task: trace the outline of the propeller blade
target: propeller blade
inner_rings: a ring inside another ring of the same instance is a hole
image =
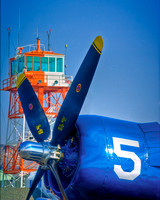
[[[48,163],[48,166],[52,172],[56,180],[58,185],[63,198],[63,200],[68,200],[67,196],[61,182],[56,168],[56,162],[54,160],[50,160]]]
[[[50,190],[50,187],[48,177],[48,172],[47,169],[44,173],[43,178],[44,184],[47,189]]]
[[[28,125],[34,137],[38,142],[42,142],[48,138],[50,134],[50,127],[47,118],[43,109],[39,101],[37,96],[34,91],[30,83],[24,74],[20,74],[20,75],[17,80],[17,87],[20,99],[23,109]]]
[[[36,174],[31,186],[31,187],[27,196],[26,200],[29,200],[31,196],[34,191],[40,180],[43,175],[44,171],[45,170],[41,169],[41,167],[39,167]]]
[[[97,36],[92,44],[77,73],[71,86],[63,103],[61,107],[57,118],[55,124],[53,132],[53,136],[51,142],[50,142],[52,146],[59,144],[69,135],[73,128],[79,114],[84,101],[86,96],[93,77],[103,48],[103,40],[101,36]]]

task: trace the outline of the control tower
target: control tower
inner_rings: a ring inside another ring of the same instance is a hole
[[[18,76],[22,73],[24,73],[30,82],[37,95],[40,102],[44,110],[50,124],[52,134],[53,126],[56,118],[60,109],[62,103],[67,93],[72,82],[72,76],[65,76],[65,55],[61,54],[55,53],[49,49],[48,51],[45,51],[44,45],[39,44],[41,39],[37,38],[37,42],[38,43],[17,48],[17,51],[15,57],[9,58],[9,78],[4,80],[3,81],[3,86],[2,90],[10,93],[9,105],[7,130],[5,151],[3,172],[5,177],[5,174],[13,174],[15,178],[14,182],[21,178],[20,185],[22,188],[24,185],[24,176],[30,172],[35,171],[37,167],[36,163],[31,163],[20,158],[18,154],[18,148],[21,142],[28,140],[33,140],[32,134],[28,128],[18,94],[17,92],[16,83]],[[5,186],[5,183],[2,184]]]

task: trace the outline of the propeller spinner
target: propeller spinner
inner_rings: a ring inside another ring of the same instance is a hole
[[[56,180],[64,200],[68,199],[66,195],[65,191],[61,183],[56,167],[57,164],[60,159],[63,159],[63,154],[59,148],[59,144],[63,142],[67,137],[69,137],[74,127],[87,93],[95,72],[102,51],[103,45],[103,40],[101,36],[97,36],[91,46],[78,71],[71,86],[63,103],[58,114],[54,127],[53,132],[53,136],[50,143],[43,141],[47,140],[50,134],[50,129],[48,121],[43,109],[30,83],[24,74],[20,75],[17,80],[17,87],[20,99],[27,122],[30,129],[34,137],[39,143],[26,141],[22,143],[19,148],[19,155],[24,159],[34,161],[40,164],[40,166],[36,174],[27,197],[26,200],[29,200],[33,192],[40,180],[44,173],[44,171],[50,169],[54,176]]]

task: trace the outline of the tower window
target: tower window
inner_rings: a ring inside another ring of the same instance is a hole
[[[15,60],[11,62],[12,71],[12,75],[14,75],[18,73],[18,62],[19,61]]]
[[[23,72],[24,64],[24,56],[18,59],[18,73]]]
[[[33,57],[31,56],[27,56],[27,63],[26,61],[27,65],[27,71],[32,71],[32,63]]]
[[[13,72],[14,67],[14,61],[11,61],[11,74],[14,75],[14,72],[13,74],[14,71]]]
[[[48,58],[46,57],[41,57],[41,70],[44,71],[48,71]]]
[[[50,57],[49,60],[49,72],[55,72],[55,58]]]
[[[34,71],[40,71],[40,57],[34,57]]]
[[[57,72],[63,72],[63,58],[57,58]]]

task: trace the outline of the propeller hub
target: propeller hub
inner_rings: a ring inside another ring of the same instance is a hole
[[[42,143],[44,144],[28,141],[24,141],[26,142],[21,143],[19,147],[18,152],[21,158],[25,159],[26,160],[34,161],[42,165],[47,165],[48,161],[52,159],[53,160],[60,160],[62,157],[62,153],[59,146],[51,146],[47,143]]]

